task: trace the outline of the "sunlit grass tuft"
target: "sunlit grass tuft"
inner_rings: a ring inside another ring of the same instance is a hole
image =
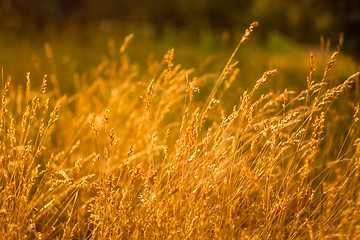
[[[234,57],[239,47],[250,35],[255,23],[246,32],[221,74],[216,77],[208,74],[194,76],[195,69],[185,69],[176,63],[176,50],[170,49],[160,61],[148,59],[147,71],[142,72],[130,61],[125,49],[134,35],[129,35],[118,49],[115,42],[109,40],[109,54],[87,75],[74,74],[75,94],[63,97],[59,88],[61,83],[54,69],[49,76],[44,76],[40,90],[32,88],[31,73],[26,74],[26,88],[13,84],[11,77],[2,80],[0,123],[0,236],[4,239],[139,239],[172,238],[241,239],[245,238],[260,239],[272,238],[290,239],[356,238],[360,236],[359,161],[360,157],[359,108],[357,88],[359,73],[350,73],[335,85],[333,72],[339,55],[339,49],[335,51],[322,71],[316,64],[316,54],[311,54],[308,62],[309,74],[303,78],[307,88],[299,92],[288,89],[265,92],[260,89],[280,72],[273,68],[258,74],[258,80],[252,79],[254,86],[244,91],[234,84],[240,71]],[[203,88],[214,78],[212,90],[203,92]],[[52,61],[51,46],[46,44],[47,57]],[[229,98],[239,92],[237,98]],[[53,87],[49,89],[48,80]]]

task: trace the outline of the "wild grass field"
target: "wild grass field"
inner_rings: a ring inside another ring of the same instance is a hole
[[[177,61],[177,48],[164,49],[164,57],[149,56],[144,63],[133,59],[127,53],[132,51],[141,56],[141,44],[132,45],[137,35],[129,34],[119,45],[112,37],[102,49],[91,49],[95,54],[105,49],[100,62],[82,73],[70,68],[68,76],[59,70],[52,42],[44,43],[44,59],[32,61],[49,67],[41,78],[19,67],[13,74],[3,65],[1,77],[0,144],[0,239],[355,239],[360,238],[360,137],[359,74],[357,65],[341,53],[342,37],[335,46],[312,52],[303,50],[296,52],[282,48],[291,53],[263,52],[261,48],[247,48],[257,23],[253,23],[238,40],[232,52],[223,51],[228,58],[221,63],[222,68],[215,74],[209,66],[214,57],[204,58],[204,63],[194,67],[182,67]],[[63,89],[65,81],[70,81],[73,89],[66,94]],[[272,57],[272,64],[261,58],[265,55]],[[183,60],[193,61],[190,51]],[[24,84],[11,76],[23,76]],[[268,67],[265,72],[260,72],[258,67]],[[274,40],[277,50],[281,40]]]

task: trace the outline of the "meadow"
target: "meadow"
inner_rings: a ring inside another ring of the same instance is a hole
[[[181,40],[165,38],[161,44],[155,44],[152,37],[137,41],[137,34],[104,38],[85,46],[83,52],[75,51],[80,45],[74,45],[71,38],[41,42],[42,54],[32,55],[30,46],[23,41],[18,54],[13,50],[20,45],[4,49],[2,59],[12,63],[1,68],[0,148],[0,239],[328,239],[360,239],[360,143],[359,68],[352,58],[341,52],[342,38],[335,44],[323,40],[320,48],[305,49],[275,34],[266,49],[250,42],[258,24],[254,22],[234,43],[223,32],[217,39],[205,34],[200,40],[202,48],[188,44],[173,48],[167,45]],[[177,36],[169,32],[168,38]]]

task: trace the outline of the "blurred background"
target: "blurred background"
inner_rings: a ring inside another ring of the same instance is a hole
[[[168,48],[175,47],[176,55],[179,62],[186,67],[201,67],[204,61],[213,62],[206,65],[207,71],[218,71],[221,67],[214,63],[219,58],[224,66],[225,58],[232,50],[249,24],[257,20],[260,24],[253,37],[256,44],[248,51],[241,61],[245,64],[253,59],[253,64],[245,67],[249,73],[255,69],[261,71],[268,69],[269,65],[289,61],[289,54],[291,59],[298,59],[302,53],[307,56],[316,47],[320,46],[322,38],[324,43],[328,40],[334,49],[342,32],[345,40],[342,50],[351,58],[351,70],[356,70],[360,52],[360,0],[332,1],[304,0],[255,0],[251,1],[237,0],[199,0],[195,1],[183,0],[158,0],[146,1],[126,0],[118,1],[104,0],[100,1],[92,0],[0,0],[0,63],[6,72],[14,75],[29,71],[36,75],[47,70],[46,63],[39,67],[45,56],[40,54],[45,41],[49,41],[53,49],[59,74],[63,74],[63,79],[72,78],[73,72],[83,72],[90,66],[95,66],[100,60],[104,47],[111,37],[119,46],[125,36],[132,32],[135,33],[134,46],[129,48],[129,55],[141,64],[146,63],[150,53],[155,58],[161,57]],[[282,54],[287,60],[276,60]],[[303,71],[291,69],[287,71]],[[299,78],[306,77],[302,74]]]
[[[344,32],[345,38],[347,43],[345,48],[354,53],[358,58],[360,53],[360,0],[333,1],[301,0],[256,0],[252,1],[236,0],[213,0],[209,1],[201,0],[196,1],[182,0],[160,0],[144,1],[124,0],[120,1],[106,0],[99,1],[93,0],[34,0],[30,1],[24,0],[2,0],[0,5],[1,27],[5,29],[32,30],[40,31],[50,25],[60,31],[72,25],[82,26],[90,23],[102,21],[120,21],[149,27],[161,33],[165,28],[170,27],[196,32],[201,28],[208,28],[221,31],[226,30],[233,31],[242,26],[247,26],[251,21],[258,20],[265,30],[261,31],[265,35],[269,32],[276,30],[298,41],[313,43],[319,41],[319,36],[323,35],[329,38],[337,38],[340,32]]]

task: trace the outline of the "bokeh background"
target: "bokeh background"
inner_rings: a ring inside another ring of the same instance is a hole
[[[127,0],[118,1],[104,0],[100,1],[92,0],[0,0],[0,62],[6,74],[11,74],[17,79],[24,79],[24,72],[30,71],[35,79],[42,79],[41,75],[49,71],[50,67],[43,52],[44,41],[49,42],[53,48],[58,75],[63,80],[62,87],[67,91],[71,91],[72,87],[71,79],[74,72],[86,72],[90,66],[96,66],[101,59],[102,54],[106,54],[106,47],[110,37],[119,46],[124,37],[132,32],[136,35],[128,53],[131,58],[137,61],[140,66],[146,64],[150,55],[154,58],[159,58],[170,48],[175,47],[177,62],[186,67],[196,67],[198,71],[218,72],[221,68],[247,26],[254,21],[259,21],[260,25],[253,37],[253,44],[238,57],[244,69],[244,75],[267,70],[269,66],[285,64],[283,74],[292,73],[292,81],[301,85],[305,75],[300,73],[308,66],[302,59],[321,45],[321,38],[324,42],[329,41],[331,47],[335,48],[340,34],[344,33],[344,54],[350,58],[344,65],[350,68],[347,72],[356,70],[360,56],[360,0],[332,1],[304,0],[256,0],[252,1],[232,0],[191,1],[187,0],[155,0],[149,1]],[[305,68],[298,68],[301,63]]]
[[[262,33],[276,30],[302,42],[317,42],[321,33],[330,38],[335,38],[343,31],[347,40],[346,49],[353,50],[355,55],[360,56],[360,2],[356,0],[334,1],[296,0],[283,1],[279,0],[256,0],[252,1],[236,0],[213,0],[209,1],[201,0],[197,1],[181,0],[168,1],[164,0],[142,1],[127,0],[117,1],[105,0],[101,1],[91,0],[49,0],[45,1],[37,0],[30,1],[22,0],[1,0],[0,12],[2,28],[23,30],[28,29],[40,31],[49,25],[54,26],[60,30],[64,30],[71,25],[86,25],[90,23],[107,20],[142,24],[161,32],[165,28],[171,26],[196,32],[200,28],[209,28],[217,30],[226,30],[234,31],[240,26],[248,25],[251,21],[258,20],[266,30]]]

